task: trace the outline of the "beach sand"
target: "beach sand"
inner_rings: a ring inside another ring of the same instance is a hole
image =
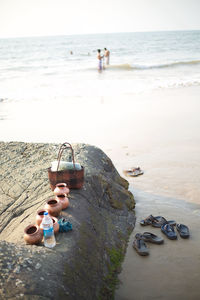
[[[198,231],[200,220],[200,120],[199,116],[200,106],[200,86],[165,89],[133,95],[128,95],[121,97],[105,97],[81,99],[77,98],[48,103],[44,101],[42,104],[37,102],[29,103],[22,102],[16,103],[1,103],[3,120],[0,124],[4,130],[1,130],[1,139],[5,141],[14,140],[32,142],[83,142],[98,146],[111,158],[122,177],[124,169],[139,165],[145,174],[135,178],[128,178],[131,190],[136,197],[136,227],[131,236],[122,272],[119,277],[122,283],[116,293],[116,300],[176,299],[199,299],[200,289],[198,284],[200,265],[200,237]],[[180,238],[176,241],[165,240],[164,246],[150,245],[150,256],[146,258],[140,257],[131,246],[135,233],[142,230],[150,231],[162,236],[160,231],[151,227],[140,228],[138,221],[150,214],[161,215],[188,225],[191,231],[191,238],[185,241]]]
[[[199,281],[200,259],[200,252],[199,248],[200,242],[199,230],[200,214],[200,206],[194,204],[172,198],[147,193],[133,189],[136,201],[136,225],[134,231],[131,236],[126,255],[119,278],[121,283],[116,291],[115,300],[144,300],[148,299],[152,300],[156,299],[171,300],[195,300],[199,299],[200,291]],[[149,226],[142,227],[138,222],[151,214],[155,215],[162,215],[168,219],[184,224],[188,225],[190,232],[190,239],[183,239],[177,234],[178,240],[170,240],[162,233],[160,229]],[[149,256],[143,257],[137,254],[132,245],[136,232],[150,232],[164,238],[164,244],[158,245],[146,243],[150,252]]]
[[[130,145],[124,149],[128,157],[122,162],[118,161],[118,167],[121,172],[123,167],[139,166],[144,170],[144,174],[136,178],[129,178],[130,188],[135,196],[136,204],[136,225],[130,239],[126,255],[119,278],[121,282],[115,296],[115,300],[144,300],[148,299],[195,300],[199,299],[200,291],[199,281],[200,259],[199,247],[200,243],[199,227],[200,219],[200,137],[199,133],[200,123],[198,114],[200,104],[198,95],[200,91],[199,87],[183,89],[170,90],[160,95],[160,101],[155,95],[156,103],[153,109],[149,107],[149,118],[143,120],[141,128],[146,133],[141,142],[133,127],[133,138]],[[178,241],[172,241],[163,235],[160,230],[151,226],[143,227],[138,222],[151,214],[165,217],[187,225],[191,231],[189,240],[184,240],[178,235]],[[164,238],[164,245],[159,245],[148,244],[150,251],[149,257],[140,257],[132,247],[136,232],[151,232]],[[136,121],[140,122],[137,114]],[[140,147],[144,141],[144,148]],[[137,130],[141,132],[136,125]]]

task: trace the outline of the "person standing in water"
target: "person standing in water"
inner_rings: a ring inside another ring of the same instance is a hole
[[[101,54],[101,50],[99,49],[97,50],[98,54],[97,52],[98,66],[98,70],[101,72],[103,68],[103,63],[102,63],[104,55],[103,57]]]
[[[106,65],[109,65],[110,61],[110,51],[106,49],[108,48],[104,48],[104,55],[106,59]]]

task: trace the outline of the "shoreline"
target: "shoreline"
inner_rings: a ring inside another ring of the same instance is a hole
[[[134,189],[132,185],[132,192],[134,192],[136,203],[135,212],[136,210],[136,222],[135,227],[130,237],[125,258],[122,267],[122,271],[119,275],[120,284],[115,294],[115,300],[132,300],[133,292],[135,299],[148,299],[153,300],[158,298],[165,300],[171,299],[174,300],[189,299],[194,300],[198,299],[200,288],[198,282],[200,264],[199,259],[199,247],[200,239],[198,229],[200,218],[200,205],[168,197],[152,194]],[[163,216],[169,220],[174,220],[178,223],[184,224],[188,226],[190,231],[190,235],[189,239],[182,239],[177,232],[177,240],[170,241],[161,231],[160,228],[155,228],[150,225],[143,227],[138,222],[151,214]],[[164,245],[156,245],[147,243],[150,253],[148,257],[142,257],[136,253],[132,246],[133,241],[137,232],[141,233],[146,231],[150,232],[164,239]]]
[[[116,293],[116,300],[132,300],[133,290],[137,298],[143,296],[153,300],[157,297],[164,300],[171,299],[196,299],[200,292],[198,285],[199,269],[199,241],[198,228],[200,220],[200,189],[199,185],[200,177],[200,140],[199,135],[200,121],[199,117],[200,103],[199,99],[200,87],[189,87],[156,91],[138,95],[114,98],[115,97],[88,99],[84,102],[80,99],[72,100],[67,102],[59,101],[58,106],[59,110],[56,110],[54,104],[50,103],[48,108],[40,103],[26,104],[25,110],[20,111],[23,107],[19,105],[13,119],[0,122],[5,127],[2,136],[6,140],[18,140],[26,142],[74,143],[78,141],[94,145],[100,148],[110,157],[119,173],[130,182],[130,188],[136,198],[136,226],[131,235],[125,258],[119,278],[122,283]],[[173,219],[189,226],[191,233],[191,237],[187,242],[179,238],[178,241],[170,241],[165,238],[165,244],[160,248],[155,245],[150,245],[151,254],[145,261],[131,248],[136,231],[150,231],[161,236],[159,231],[151,227],[142,228],[138,224],[139,220],[151,214],[159,215]],[[135,178],[131,178],[123,176],[123,169],[140,166],[144,174]],[[162,284],[156,289],[158,281],[162,277]],[[78,127],[73,126],[75,120]],[[170,282],[174,285],[169,289]],[[144,281],[147,288],[144,290]],[[67,108],[70,102],[70,110]]]
[[[200,109],[199,95],[200,89],[199,85],[193,87],[170,89],[163,89],[141,94],[115,97],[78,98],[74,99],[60,100],[57,104],[44,102],[26,103],[11,103],[7,105],[6,101],[1,103],[2,113],[8,111],[8,119],[0,121],[2,141],[44,142],[62,143],[66,141],[71,143],[82,142],[97,146],[103,150],[112,160],[119,173],[123,176],[122,170],[139,165],[144,171],[144,175],[134,178],[129,178],[135,188],[160,195],[183,199],[190,202],[199,203],[200,188],[198,184],[200,180],[200,139],[199,135],[200,121],[198,113]]]

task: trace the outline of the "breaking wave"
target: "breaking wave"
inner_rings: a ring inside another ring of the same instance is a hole
[[[104,67],[107,69],[110,70],[140,70],[157,69],[172,68],[174,67],[194,65],[200,65],[200,60],[193,60],[191,61],[181,61],[166,63],[161,64],[143,65],[126,63],[120,64],[112,64]]]
[[[200,64],[200,60],[193,60],[191,61],[180,61],[168,63],[155,65],[134,65],[130,66],[133,67],[131,68],[136,70],[143,69],[151,69],[168,68],[181,66],[192,65],[198,65]]]

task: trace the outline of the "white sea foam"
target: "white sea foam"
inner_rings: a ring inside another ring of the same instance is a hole
[[[193,60],[189,61],[178,61],[161,64],[144,65],[131,65],[133,66],[127,65],[130,68],[138,70],[143,69],[152,69],[167,68],[171,68],[190,65],[200,65],[200,60]],[[126,68],[126,65],[125,66]]]

